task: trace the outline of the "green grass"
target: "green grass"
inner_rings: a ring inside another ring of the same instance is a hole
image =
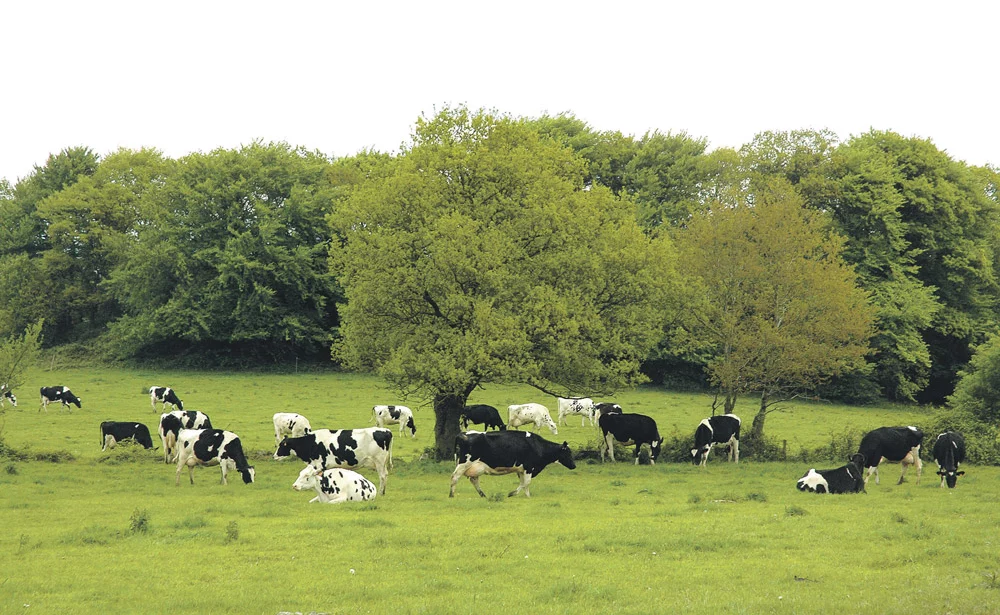
[[[452,464],[418,460],[431,441],[432,413],[415,402],[418,439],[396,438],[387,494],[370,503],[334,506],[307,503],[311,496],[290,489],[301,463],[267,458],[274,445],[269,416],[278,411],[302,412],[318,427],[367,427],[372,404],[401,403],[371,378],[344,374],[271,375],[69,369],[31,374],[30,389],[64,383],[83,398],[83,410],[38,412],[29,389],[18,391],[20,409],[5,414],[5,438],[11,446],[39,451],[66,450],[76,459],[59,463],[0,460],[0,613],[347,613],[649,613],[653,612],[796,613],[994,613],[1000,610],[1000,558],[994,524],[1000,493],[1000,467],[969,467],[956,490],[942,490],[929,467],[922,482],[895,486],[896,466],[883,471],[883,482],[862,495],[830,496],[798,493],[794,481],[813,464],[745,462],[733,467],[714,457],[706,468],[664,463],[651,466],[581,462],[574,471],[553,465],[532,482],[532,499],[503,497],[517,484],[514,476],[482,477],[485,499],[463,478],[453,500],[447,497]],[[195,484],[174,485],[175,467],[163,464],[161,451],[100,451],[98,424],[103,420],[141,420],[155,430],[156,418],[142,389],[151,384],[174,386],[188,408],[206,411],[217,426],[235,430],[255,457],[257,483],[220,485],[218,468],[196,469]],[[921,422],[922,409],[897,407],[863,409],[808,403],[769,418],[768,433],[795,446],[818,446],[845,429]],[[690,431],[709,411],[710,397],[640,389],[616,397],[628,410],[653,415],[663,430]],[[501,406],[527,400],[556,405],[531,389],[493,386],[471,400]],[[558,434],[575,447],[594,439],[594,430],[574,420]],[[749,399],[738,411],[748,421],[753,414]]]

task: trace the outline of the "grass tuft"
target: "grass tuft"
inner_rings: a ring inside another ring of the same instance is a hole
[[[239,531],[238,524],[236,520],[231,520],[227,526],[225,532],[225,543],[231,543],[236,542],[239,538]]]
[[[151,528],[150,519],[150,512],[146,509],[139,510],[137,507],[133,512],[130,518],[128,533],[131,534],[145,534],[149,532]]]
[[[800,516],[804,516],[808,514],[808,511],[796,505],[786,507],[785,512],[786,516],[793,517]]]

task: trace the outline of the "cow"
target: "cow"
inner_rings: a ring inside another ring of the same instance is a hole
[[[503,422],[497,409],[493,406],[482,404],[465,406],[460,418],[463,428],[467,430],[469,423],[478,424],[483,424],[485,429],[493,428],[502,431],[506,430],[506,426]]]
[[[467,476],[481,497],[486,497],[479,484],[479,477],[484,474],[499,475],[514,473],[518,474],[519,486],[508,494],[508,498],[522,491],[530,498],[529,485],[532,479],[540,474],[548,464],[556,462],[571,470],[576,467],[572,454],[567,443],[557,444],[530,432],[508,431],[465,434],[459,435],[456,442],[458,452],[457,466],[452,475],[449,497],[454,497],[457,482],[463,476]]]
[[[308,464],[300,473],[292,488],[298,491],[316,490],[317,496],[309,501],[335,504],[350,501],[366,501],[376,499],[377,489],[373,483],[356,472],[346,469],[338,468],[321,471]]]
[[[728,459],[738,464],[739,458],[739,444],[741,419],[733,414],[724,414],[710,417],[701,421],[696,429],[694,447],[691,451],[694,465],[705,466],[711,449],[714,444],[726,444],[729,448]]]
[[[150,386],[149,391],[151,403],[154,413],[156,410],[157,401],[162,404],[162,409],[165,413],[167,404],[171,406],[176,410],[183,410],[183,403],[177,396],[175,391],[168,387]]]
[[[115,447],[117,443],[130,438],[147,449],[152,449],[153,445],[148,427],[142,423],[105,421],[100,424],[102,447],[102,451]]]
[[[377,405],[373,407],[373,416],[377,427],[384,427],[390,424],[399,424],[400,428],[400,435],[402,435],[405,428],[409,428],[411,433],[411,437],[415,437],[416,430],[412,412],[408,407],[399,405]]]
[[[557,403],[558,425],[565,425],[567,415],[581,415],[581,426],[583,427],[589,418],[592,426],[595,425],[595,407],[592,398],[565,398],[557,397]]]
[[[811,469],[801,478],[797,482],[797,488],[801,491],[836,494],[843,493],[856,493],[864,491],[865,485],[863,475],[864,459],[863,455],[854,454],[847,464],[839,468],[828,470],[819,470]]]
[[[0,387],[0,409],[4,408],[5,400],[9,401],[13,407],[17,407],[17,402],[16,398],[11,389],[9,389],[4,385]]]
[[[391,465],[391,449],[393,433],[388,429],[376,427],[372,428],[339,430],[319,429],[301,437],[286,437],[280,442],[274,456],[275,460],[290,456],[293,452],[304,462],[320,471],[333,468],[348,468],[367,467],[375,470],[379,477],[379,491],[384,496],[386,488],[388,469]]]
[[[627,445],[635,445],[635,464],[639,463],[640,450],[644,444],[649,445],[650,453],[650,464],[654,464],[660,453],[662,439],[659,434],[655,420],[645,415],[640,414],[611,412],[600,416],[598,423],[603,435],[602,441],[599,446],[603,463],[606,453],[610,454],[610,459],[614,463],[614,441]]]
[[[545,406],[535,403],[511,405],[508,408],[508,427],[515,429],[521,425],[534,424],[537,429],[543,426],[547,426],[555,436],[558,434],[557,428],[555,423],[552,419],[548,410]]]
[[[227,484],[227,473],[231,470],[239,471],[245,484],[253,484],[255,477],[255,468],[248,463],[239,437],[233,432],[217,429],[184,429],[179,432],[177,443],[178,448],[175,484],[179,485],[181,470],[188,466],[190,482],[193,486],[193,468],[197,465],[220,465],[223,485]]]
[[[600,417],[605,414],[616,413],[623,413],[623,410],[621,406],[617,404],[609,402],[602,402],[595,404],[594,411],[595,421],[599,421]]]
[[[957,481],[957,477],[964,475],[964,471],[959,471],[959,467],[965,458],[966,449],[963,435],[955,431],[946,431],[937,436],[933,449],[933,455],[938,468],[938,473],[941,477],[941,487],[955,488]]]
[[[211,421],[207,415],[199,411],[178,411],[161,414],[158,431],[164,450],[164,463],[176,461],[176,452],[175,447],[180,429],[212,429]]]
[[[902,462],[902,471],[897,485],[903,483],[906,470],[909,465],[917,465],[917,481],[918,485],[922,471],[922,463],[919,456],[919,452],[924,435],[920,429],[912,426],[906,427],[883,427],[870,431],[862,439],[857,452],[864,456],[866,469],[865,482],[866,486],[872,474],[876,476],[876,484],[879,484],[879,478],[878,467],[881,461],[886,460],[896,462]]]
[[[71,410],[70,405],[73,404],[82,409],[82,399],[74,395],[67,386],[57,386],[55,387],[40,387],[41,402],[39,412],[43,408],[47,411],[47,405],[57,401],[61,402],[62,406]]]
[[[297,413],[275,413],[272,418],[275,434],[275,440],[276,446],[280,443],[281,439],[286,436],[299,437],[308,434],[312,432],[311,424],[307,418]]]

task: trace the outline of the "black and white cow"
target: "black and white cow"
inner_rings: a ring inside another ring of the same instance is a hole
[[[177,443],[178,448],[176,477],[175,484],[179,485],[180,475],[183,468],[188,466],[190,483],[193,484],[193,468],[197,465],[221,465],[222,484],[227,484],[227,472],[234,469],[242,475],[244,483],[249,484],[254,483],[255,469],[248,463],[239,437],[233,432],[216,429],[204,429],[188,430],[180,430]]]
[[[604,461],[605,453],[609,454],[612,462],[614,462],[614,441],[627,445],[635,445],[635,464],[639,463],[640,450],[643,445],[649,445],[650,451],[650,463],[654,464],[660,453],[662,440],[659,434],[655,420],[645,415],[639,414],[614,412],[601,415],[598,422],[604,436],[600,444],[601,460]]]
[[[293,485],[293,489],[300,491],[315,490],[318,495],[309,501],[335,504],[350,501],[366,501],[376,499],[377,489],[373,483],[356,472],[346,469],[338,468],[321,471],[308,464],[301,472]]]
[[[557,462],[569,469],[575,469],[575,463],[567,443],[557,444],[530,432],[508,431],[460,434],[456,439],[457,457],[457,466],[451,478],[450,497],[454,497],[457,482],[463,476],[468,477],[480,496],[486,497],[479,485],[479,477],[485,474],[496,475],[516,473],[519,479],[519,486],[507,495],[512,497],[523,490],[526,497],[530,497],[529,486],[532,479],[540,474],[549,463]]]
[[[543,405],[536,403],[528,403],[524,404],[517,404],[508,406],[508,427],[515,429],[522,425],[534,424],[536,429],[540,428],[544,426],[548,427],[553,434],[557,436],[558,432],[555,422],[552,419],[548,409]]]
[[[164,462],[168,463],[176,460],[176,452],[175,448],[180,429],[212,429],[211,421],[207,415],[199,411],[177,411],[161,414],[158,431],[164,450]]]
[[[566,424],[566,417],[570,415],[581,415],[581,426],[585,426],[586,421],[589,419],[592,426],[596,423],[594,401],[590,398],[565,398],[557,397],[557,421],[560,426]]]
[[[602,402],[595,404],[594,411],[595,421],[599,421],[600,417],[605,414],[618,413],[623,413],[623,410],[621,406],[615,403],[607,402]]]
[[[183,403],[177,396],[175,391],[169,387],[149,386],[151,405],[154,411],[156,411],[156,405],[158,402],[162,404],[162,409],[165,413],[167,405],[171,405],[175,410],[183,410]]]
[[[102,451],[115,447],[117,443],[130,438],[147,449],[152,449],[153,445],[148,427],[142,423],[105,421],[101,423],[100,427],[101,431]]]
[[[17,402],[16,398],[11,389],[8,389],[5,384],[4,386],[0,386],[0,409],[4,408],[5,401],[9,401],[13,407],[17,407]]]
[[[957,481],[957,477],[965,474],[958,469],[960,465],[965,459],[966,449],[963,435],[959,432],[953,431],[942,432],[936,439],[933,449],[934,458],[938,466],[938,473],[941,477],[941,487],[955,488]]]
[[[897,484],[902,484],[908,465],[917,465],[917,481],[918,485],[922,471],[922,463],[919,456],[919,452],[924,435],[920,429],[912,426],[905,427],[882,427],[869,432],[862,438],[858,452],[864,456],[866,470],[865,481],[866,485],[871,475],[875,474],[877,484],[879,484],[878,466],[883,459],[895,462],[901,462],[902,470],[900,478]]]
[[[384,427],[391,424],[399,424],[400,428],[400,435],[402,435],[405,428],[409,428],[411,433],[411,437],[415,437],[416,430],[411,409],[405,406],[397,405],[377,405],[373,407],[373,416],[377,427]]]
[[[82,399],[74,395],[67,386],[57,386],[55,387],[41,387],[40,392],[41,398],[40,411],[43,407],[47,411],[47,405],[50,403],[61,402],[62,407],[69,408],[71,404],[75,404],[78,408],[82,408]]]
[[[811,469],[801,478],[797,482],[797,488],[801,491],[809,491],[817,493],[829,493],[833,494],[846,493],[856,493],[864,491],[865,484],[863,476],[864,459],[862,455],[854,454],[847,464],[839,468],[828,470],[819,470]]]
[[[276,447],[280,443],[281,439],[287,436],[298,437],[305,435],[312,432],[311,424],[307,418],[300,414],[294,413],[275,413],[272,418],[275,434]]]
[[[493,406],[482,404],[475,404],[473,405],[465,406],[460,419],[464,429],[468,429],[469,423],[478,424],[483,424],[485,429],[493,428],[502,431],[506,430],[506,426],[503,422],[497,409]]]
[[[279,444],[274,456],[275,460],[290,456],[294,452],[301,460],[319,470],[335,468],[349,468],[366,467],[374,469],[379,477],[379,492],[385,495],[388,470],[391,464],[392,430],[376,427],[360,429],[349,429],[333,431],[326,429],[318,429],[309,434],[294,438],[286,437]]]
[[[733,414],[724,414],[710,417],[702,420],[696,430],[694,447],[691,451],[694,465],[705,466],[711,449],[714,444],[726,444],[729,448],[728,459],[738,464],[739,458],[739,444],[741,419]]]

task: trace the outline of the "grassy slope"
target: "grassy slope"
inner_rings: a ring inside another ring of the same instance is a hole
[[[704,470],[683,463],[642,466],[581,463],[575,472],[554,465],[533,482],[532,499],[501,497],[516,484],[513,477],[484,477],[485,501],[464,478],[453,501],[446,497],[451,464],[415,461],[430,441],[431,411],[416,408],[418,439],[397,438],[387,496],[362,506],[320,506],[290,488],[301,464],[256,457],[257,484],[220,486],[218,468],[197,469],[194,485],[174,486],[174,467],[157,463],[158,452],[137,451],[138,460],[100,453],[98,427],[100,420],[143,420],[155,431],[156,418],[142,389],[152,384],[175,386],[188,408],[206,411],[216,425],[237,431],[250,451],[272,450],[271,413],[295,410],[308,416],[316,427],[368,426],[372,404],[398,402],[373,379],[349,375],[163,374],[82,369],[32,374],[31,388],[65,383],[84,399],[83,411],[38,413],[33,394],[19,390],[20,409],[6,415],[7,442],[40,450],[67,449],[78,457],[74,463],[0,463],[0,613],[276,613],[280,611],[477,613],[498,611],[555,613],[604,612],[996,612],[1000,607],[1000,559],[994,526],[1000,491],[1000,468],[971,468],[956,491],[940,490],[929,467],[922,484],[895,485],[895,466],[866,495],[833,497],[798,493],[793,483],[807,468],[795,463],[725,465],[714,458]],[[767,431],[790,445],[822,445],[832,431],[921,422],[919,408],[854,409],[819,404],[770,417]],[[690,431],[710,407],[708,397],[638,390],[617,397],[627,409],[655,416],[663,431]],[[546,399],[528,389],[496,386],[472,400],[497,405]],[[574,421],[558,435],[575,446],[595,439],[593,430]],[[129,534],[130,518],[137,509],[148,514],[149,532]]]

